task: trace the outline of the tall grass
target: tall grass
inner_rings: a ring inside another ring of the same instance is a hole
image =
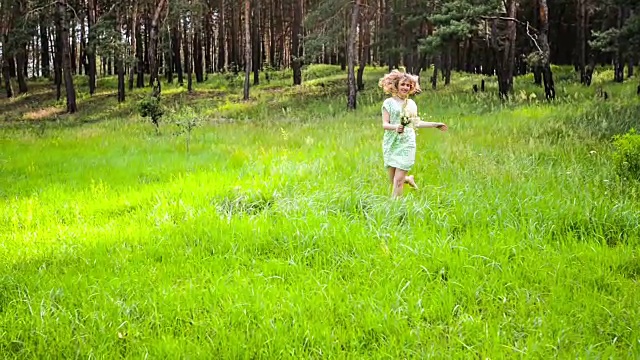
[[[392,201],[381,157],[380,105],[383,97],[374,86],[384,69],[369,69],[357,112],[345,112],[344,74],[331,67],[305,69],[305,86],[289,88],[289,74],[272,74],[271,83],[252,88],[252,100],[244,103],[237,98],[241,84],[213,75],[190,96],[180,87],[164,86],[165,106],[179,110],[188,106],[205,119],[192,132],[188,152],[169,111],[157,137],[151,125],[137,116],[134,102],[146,92],[135,92],[127,103],[118,106],[110,93],[98,102],[83,96],[78,115],[25,121],[24,114],[55,104],[43,103],[16,106],[2,99],[4,124],[0,130],[0,349],[3,358],[196,358],[425,358],[637,358],[640,353],[640,310],[638,240],[640,225],[637,189],[618,179],[612,169],[610,134],[625,132],[638,118],[638,100],[627,95],[631,85],[611,85],[596,74],[596,86],[604,86],[611,96],[606,102],[568,80],[572,73],[558,68],[558,100],[549,104],[529,77],[517,78],[514,98],[504,104],[497,99],[491,83],[486,93],[473,93],[470,86],[481,78],[457,73],[450,87],[426,91],[416,97],[420,112],[450,126],[448,133],[420,129],[415,177],[422,189],[408,192],[400,201]],[[108,81],[100,88],[113,92],[114,84]]]

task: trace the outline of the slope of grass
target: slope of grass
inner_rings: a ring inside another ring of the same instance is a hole
[[[640,226],[637,188],[618,180],[612,170],[610,135],[626,131],[640,118],[639,103],[628,84],[611,84],[597,75],[595,81],[612,95],[607,102],[568,80],[572,73],[558,68],[558,99],[552,105],[543,100],[543,90],[531,85],[531,77],[517,78],[514,99],[504,104],[495,98],[495,85],[488,82],[488,93],[471,93],[480,77],[455,73],[452,86],[434,91],[427,86],[416,99],[422,113],[451,127],[448,133],[420,129],[415,174],[421,189],[393,202],[381,160],[380,106],[383,96],[374,85],[384,69],[369,69],[357,112],[345,112],[344,74],[332,67],[313,67],[305,72],[305,86],[291,89],[289,73],[273,73],[271,83],[252,88],[252,101],[240,102],[241,81],[213,75],[192,94],[177,86],[165,85],[162,98],[168,110],[158,137],[149,123],[136,115],[135,102],[149,91],[137,90],[124,105],[115,103],[113,79],[101,81],[99,96],[81,95],[77,115],[56,115],[57,104],[40,84],[40,92],[13,100],[0,100],[0,314],[0,352],[3,358],[63,357],[190,358],[397,358],[416,357],[459,358],[637,358],[640,354],[640,310],[638,240]],[[202,119],[186,152],[186,137],[172,121],[190,108]],[[39,117],[24,115],[49,109]]]

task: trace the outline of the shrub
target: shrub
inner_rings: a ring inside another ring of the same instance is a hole
[[[201,111],[197,111],[190,106],[186,106],[179,109],[180,110],[175,110],[172,116],[173,122],[179,129],[178,135],[184,134],[185,136],[187,153],[191,152],[190,151],[190,147],[192,131],[203,123],[204,119]]]
[[[155,127],[157,133],[159,133],[159,123],[164,112],[160,103],[160,98],[156,96],[150,96],[144,98],[139,104],[139,112],[142,117],[150,117],[151,121]]]
[[[640,181],[640,135],[632,128],[630,131],[622,135],[618,135],[614,136],[614,141],[615,151],[613,155],[613,160],[616,172],[621,178]]]

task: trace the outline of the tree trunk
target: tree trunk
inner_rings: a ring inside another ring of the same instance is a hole
[[[15,51],[15,71],[18,82],[19,93],[24,93],[28,92],[28,88],[25,77],[26,77],[24,69],[27,63],[27,47],[28,41],[25,36],[21,36],[21,34],[14,38],[13,48]],[[13,0],[13,17],[14,21],[19,21],[24,18],[26,10],[24,0]],[[6,42],[2,45],[5,46]]]
[[[621,83],[624,81],[624,68],[625,64],[624,57],[624,53],[622,47],[618,45],[616,52],[615,58],[614,75],[614,81]],[[618,29],[621,29],[624,23],[624,17],[625,13],[623,5],[619,5],[618,8],[617,24]]]
[[[88,44],[87,48],[88,66],[89,87],[89,91],[90,95],[94,95],[96,90],[97,65],[96,54],[96,43],[95,45],[96,37],[95,31],[96,17],[96,0],[87,0],[88,16]]]
[[[158,32],[161,13],[163,12],[165,5],[167,0],[159,0],[152,18],[150,31],[149,36],[148,57],[149,61],[150,79],[150,84],[152,87],[158,78],[157,46],[158,40]]]
[[[74,113],[77,111],[76,100],[76,96],[71,65],[71,54],[69,42],[69,22],[66,15],[67,7],[67,0],[58,0],[58,11],[59,15],[58,19],[60,28],[61,40],[62,66],[65,84],[67,111],[69,113]]]
[[[204,67],[202,43],[202,38],[201,34],[202,30],[201,19],[197,17],[193,22],[193,40],[192,49],[194,64],[194,71],[196,78],[196,82],[200,83],[204,82]]]
[[[126,98],[125,89],[125,83],[126,85],[125,76],[125,65],[124,58],[125,54],[121,52],[117,52],[114,56],[115,56],[115,64],[117,73],[118,81],[118,102],[124,102]],[[120,10],[116,16],[115,29],[116,33],[122,33],[122,23],[125,21],[123,16],[120,14]]]
[[[292,46],[291,55],[293,59],[292,65],[293,69],[293,85],[300,85],[302,82],[301,69],[302,61],[301,56],[300,37],[302,34],[301,28],[303,0],[294,0],[294,10],[291,37],[292,35]]]
[[[262,61],[261,46],[261,29],[260,25],[261,21],[261,1],[256,1],[253,10],[253,18],[252,46],[252,69],[254,73],[253,80],[253,85],[259,85],[259,73]]]
[[[54,66],[54,82],[56,86],[56,99],[58,102],[61,98],[62,94],[61,86],[62,88],[62,60],[63,56],[62,35],[62,28],[61,24],[60,13],[57,8],[54,9],[55,27],[55,43]]]
[[[78,71],[78,75],[86,75],[88,72],[87,58],[86,55],[87,39],[85,27],[85,19],[86,13],[83,13],[80,18],[80,41],[79,58]]]
[[[274,69],[276,65],[276,49],[277,45],[276,38],[276,23],[275,16],[276,10],[275,1],[271,1],[269,21],[270,27],[269,25],[270,38],[269,43],[270,41],[269,52],[269,65]]]
[[[276,51],[274,57],[275,60],[274,65],[276,69],[281,69],[284,63],[285,44],[284,40],[285,36],[284,20],[283,9],[283,1],[273,1],[276,6],[275,10],[276,18],[274,19],[275,23],[276,32],[275,36],[276,46]],[[291,0],[295,3],[293,4],[298,3],[299,0]]]
[[[40,58],[38,55],[40,52],[39,43],[39,39],[37,35],[33,35],[31,40],[32,70],[32,77],[37,78],[41,76],[40,69]],[[0,75],[1,76],[1,71]],[[0,79],[1,82],[1,77]]]
[[[361,19],[361,47],[360,62],[357,74],[357,89],[360,91],[364,90],[363,74],[364,74],[365,67],[369,60],[371,55],[371,35],[370,20],[369,15],[372,12],[362,10]],[[367,3],[366,0],[365,0],[363,4],[366,10]]]
[[[426,54],[422,54],[419,60],[419,67],[416,69],[418,70],[416,74],[413,75],[420,76],[420,73],[427,68],[428,64],[428,59]]]
[[[348,60],[348,93],[347,110],[355,110],[357,106],[357,92],[356,81],[354,71],[356,51],[355,52],[358,20],[361,3],[362,0],[356,0],[352,7],[350,27],[349,31],[348,52],[347,56]]]
[[[543,67],[539,62],[533,65],[534,84],[542,87]],[[533,5],[534,9],[534,22],[535,26],[540,27],[540,3],[536,0]]]
[[[149,56],[149,51],[150,43],[149,39],[151,35],[151,16],[149,15],[150,9],[147,7],[144,18],[144,57],[143,59],[144,63],[144,67],[143,74],[151,74],[151,68]]]
[[[241,9],[236,8],[242,6],[242,2],[237,0],[231,2],[231,24],[229,40],[230,44],[230,57],[233,74],[238,75],[242,61],[240,41],[240,36],[241,32],[240,27],[240,14],[242,13]]]
[[[9,58],[8,54],[9,50],[7,46],[3,46],[2,51],[3,51],[2,62],[2,72],[7,98],[13,98],[13,91],[11,81]],[[9,39],[8,35],[3,33],[2,43],[7,44]]]
[[[553,76],[550,65],[550,49],[548,41],[549,24],[548,17],[548,11],[547,0],[538,0],[539,6],[540,33],[538,37],[539,45],[542,51],[542,57],[543,79],[546,97],[549,101],[555,99],[555,87],[553,79]]]
[[[184,78],[182,60],[181,56],[182,38],[182,33],[179,25],[179,21],[178,21],[172,25],[172,33],[171,35],[172,39],[171,43],[172,47],[172,56],[174,60],[173,65],[178,77],[178,82],[179,86],[184,86]]]
[[[441,58],[441,54],[439,54],[435,56],[434,61],[434,70],[431,79],[432,90],[436,90],[437,86],[438,72],[439,67],[440,69]]]
[[[392,1],[386,0],[384,5],[385,19],[385,28],[391,31],[396,34],[398,33],[396,21],[392,7]],[[399,67],[400,60],[399,54],[390,52],[387,51],[387,63],[389,72]],[[397,40],[394,35],[387,34],[384,38],[383,42],[389,45],[386,46],[393,46]]]
[[[182,41],[184,57],[184,64],[185,70],[187,74],[187,86],[188,92],[192,92],[192,73],[193,69],[192,65],[192,61],[190,53],[190,41],[191,37],[189,36],[190,32],[187,23],[187,19],[183,17],[183,37]]]
[[[444,78],[445,83],[443,84],[446,86],[450,85],[451,78],[452,58],[452,53],[451,49],[452,45],[451,44],[447,46],[446,51],[446,55],[445,59],[443,72]]]
[[[635,62],[637,59],[637,54],[629,54],[628,57],[628,78],[632,78],[634,75],[634,70]],[[632,19],[635,15],[633,9],[632,9],[628,11],[627,16]]]
[[[131,53],[137,55],[138,51],[137,47],[138,29],[139,28],[138,23],[138,0],[134,0],[134,3],[131,17],[130,30]],[[133,61],[129,73],[128,86],[130,91],[133,91],[134,87],[134,75],[137,71],[137,67],[138,61]]]
[[[77,74],[77,67],[78,69],[77,62],[78,57],[77,54],[77,42],[76,25],[75,18],[71,23],[71,40],[70,51],[71,67],[73,75]]]
[[[464,67],[464,71],[468,73],[475,73],[476,67],[476,58],[474,55],[473,39],[468,39],[466,43],[465,52],[464,63],[465,61]]]
[[[145,85],[144,79],[145,63],[145,57],[146,59],[144,48],[144,38],[142,32],[142,11],[139,20],[138,18],[136,29],[136,50],[136,74],[137,72],[136,81],[136,88],[143,88]]]
[[[493,20],[492,33],[493,48],[496,52],[498,71],[498,76],[499,94],[502,99],[507,98],[512,90],[513,82],[514,65],[515,58],[516,22],[507,20],[505,25],[506,37],[506,41],[503,46],[498,45],[498,39],[497,20]],[[508,0],[507,9],[509,18],[516,18],[517,0]]]
[[[163,58],[166,63],[165,70],[165,74],[167,83],[172,84],[173,82],[174,73],[175,65],[175,61],[173,51],[173,34],[169,33],[170,34],[165,34],[165,38],[170,37],[168,41],[169,45],[162,53]]]
[[[496,75],[496,66],[497,60],[495,48],[491,45],[487,44],[484,48],[483,55],[482,74],[488,76],[492,76]]]
[[[586,86],[590,86],[592,81],[592,76],[595,69],[595,60],[592,56],[591,59],[589,63],[586,67],[584,77],[585,84]]]
[[[42,74],[43,78],[50,78],[51,75],[50,68],[49,41],[48,36],[48,27],[44,24],[46,24],[46,18],[41,12],[39,21],[40,37],[41,64]]]
[[[542,81],[543,71],[542,67],[538,65],[534,65],[533,69],[534,83],[535,85],[542,86]]]
[[[251,55],[251,37],[250,18],[251,14],[250,1],[252,0],[244,0],[244,22],[245,44],[244,48],[245,52],[244,60],[245,66],[244,94],[244,100],[249,100],[250,80],[252,62]]]
[[[226,11],[225,6],[225,0],[220,0],[220,9],[218,29],[218,52],[217,67],[219,72],[224,72],[226,69],[226,54],[225,45],[226,35],[225,15]]]
[[[19,93],[24,93],[28,92],[28,88],[25,74],[24,69],[27,63],[27,52],[25,44],[18,44],[18,50],[16,55],[17,73],[17,77],[18,83]]]
[[[384,18],[384,0],[371,0],[375,2],[376,8],[369,13],[373,15],[373,28],[377,29],[382,26]],[[369,43],[371,45],[375,44],[371,52],[372,58],[373,63],[381,64],[380,51],[380,45],[381,37],[378,31],[373,31],[373,39]]]
[[[212,15],[212,11],[208,2],[205,14],[204,24],[205,40],[204,48],[205,53],[204,58],[205,65],[205,69],[204,73],[205,75],[205,79],[208,79],[208,74],[213,72],[212,46],[213,40],[213,32],[211,22]],[[177,61],[180,59],[174,59]]]
[[[12,54],[9,58],[10,74],[12,77],[16,77],[17,76],[16,71],[16,61],[14,56]]]
[[[577,13],[577,67],[580,74],[580,78],[581,84],[586,84],[586,66],[587,56],[586,52],[587,40],[587,11],[585,2],[588,0],[578,0],[576,15]]]

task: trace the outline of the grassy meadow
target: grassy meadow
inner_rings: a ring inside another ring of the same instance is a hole
[[[381,156],[381,106],[384,96],[376,86],[384,68],[368,68],[357,111],[346,112],[345,74],[333,66],[313,66],[304,70],[304,86],[291,88],[291,73],[281,71],[251,90],[251,101],[242,102],[242,77],[212,75],[191,94],[176,85],[163,85],[164,116],[158,136],[149,120],[138,116],[136,105],[150,88],[128,93],[126,103],[117,104],[115,78],[100,79],[97,94],[89,97],[85,78],[77,77],[79,113],[63,116],[64,100],[58,102],[48,82],[31,82],[31,93],[0,101],[0,358],[133,358],[352,358],[467,358],[472,359],[541,358],[631,359],[640,357],[640,213],[638,185],[619,179],[613,169],[611,136],[639,126],[640,98],[635,95],[636,81],[614,85],[611,70],[598,69],[591,88],[580,87],[571,69],[555,68],[558,99],[550,104],[529,76],[516,78],[514,96],[505,104],[498,100],[495,79],[488,79],[485,94],[470,91],[480,76],[455,73],[451,85],[432,90],[424,75],[423,92],[414,98],[425,118],[449,124],[449,132],[419,129],[415,174],[420,190],[406,189],[404,198],[394,202]],[[599,85],[611,95],[607,101],[595,95]],[[185,121],[198,125],[189,133],[182,132]]]

